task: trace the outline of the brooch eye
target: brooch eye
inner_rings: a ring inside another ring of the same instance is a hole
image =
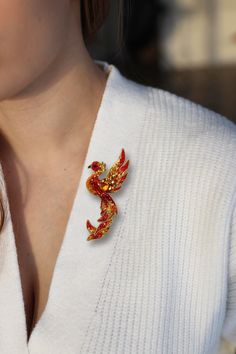
[[[101,198],[101,204],[100,202],[101,210],[100,217],[96,220],[100,223],[97,227],[93,226],[89,220],[87,220],[86,225],[89,232],[89,236],[87,238],[88,241],[94,239],[99,239],[103,237],[109,230],[113,221],[113,217],[118,214],[118,210],[115,202],[110,194],[116,192],[120,189],[128,174],[129,160],[125,161],[126,157],[124,148],[122,148],[121,152],[117,161],[113,164],[108,172],[106,177],[101,180],[100,181],[99,177],[106,169],[106,165],[103,161],[101,162],[95,161],[87,167],[92,169],[95,172],[86,180],[86,186],[89,192]]]

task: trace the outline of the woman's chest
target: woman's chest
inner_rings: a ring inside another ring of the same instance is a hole
[[[113,232],[112,237],[116,239],[112,255],[109,259],[108,267],[103,276],[96,294],[96,306],[87,328],[87,335],[83,340],[82,353],[114,352],[121,353],[171,353],[175,352],[183,354],[196,353],[217,354],[222,327],[224,321],[226,305],[227,273],[227,240],[225,236],[225,221],[215,216],[206,217],[209,200],[202,198],[202,203],[198,203],[193,194],[189,194],[189,200],[176,191],[171,195],[156,194],[151,189],[142,194],[137,189],[128,203],[123,221]],[[215,213],[221,215],[223,209],[220,203]],[[186,204],[181,203],[182,199]]]
[[[76,255],[76,248],[72,251],[73,244],[67,244],[68,248],[64,254],[64,273],[59,274],[53,288],[56,306],[52,315],[57,329],[61,319],[67,319],[75,318],[74,337],[75,348],[80,347],[83,353],[113,352],[144,353],[171,353],[174,348],[181,353],[203,353],[215,354],[224,317],[226,280],[226,264],[224,260],[224,248],[220,241],[214,242],[216,229],[213,224],[204,224],[201,214],[179,228],[173,225],[174,215],[177,215],[176,224],[180,221],[181,210],[176,214],[172,208],[169,212],[165,202],[155,219],[148,217],[148,213],[133,198],[128,206],[122,223],[117,220],[106,240],[99,243],[85,255],[83,260],[81,252]],[[52,214],[48,211],[43,215],[45,228],[42,228],[43,222],[31,224],[31,235],[40,230],[32,243],[35,262],[34,285],[35,292],[34,315],[34,324],[39,319],[47,302],[48,292],[56,257],[60,244],[57,236],[63,228],[59,224],[60,217]],[[77,341],[77,330],[81,325],[85,326],[87,335]],[[114,240],[111,254],[107,254],[105,245],[110,243],[109,237]],[[58,339],[52,335],[51,350],[56,350],[54,346]],[[198,231],[194,233],[194,225],[201,222]],[[73,226],[71,230],[75,238],[78,229]],[[86,322],[82,323],[80,316],[86,314]],[[140,220],[132,211],[140,212]],[[30,317],[30,297],[28,297],[29,315]],[[84,266],[90,261],[89,270]],[[80,301],[84,306],[83,310],[79,305]],[[79,280],[84,273],[83,282]],[[25,299],[27,304],[27,285]],[[97,255],[100,247],[100,256]],[[57,227],[51,226],[57,223]],[[30,220],[34,219],[31,214]],[[63,270],[62,266],[57,269]]]
[[[60,193],[60,199],[57,198],[54,189],[49,187],[43,190],[39,194],[39,189],[31,189],[31,194],[23,208],[17,199],[17,195],[13,195],[12,191],[9,191],[9,197],[17,254],[24,306],[27,329],[27,337],[29,338],[34,327],[38,322],[44,311],[47,303],[54,270],[57,259],[63,239],[72,203],[72,198],[74,191],[61,188]]]
[[[205,217],[209,205],[207,197],[198,204],[191,193],[187,199],[176,189],[172,195],[164,192],[154,193],[150,188],[144,193],[136,188],[135,193],[123,194],[127,199],[117,196],[116,200],[119,207],[120,215],[105,238],[94,243],[86,242],[85,222],[88,217],[95,221],[98,215],[98,199],[89,199],[89,195],[81,190],[75,204],[63,248],[57,266],[49,303],[45,315],[34,332],[29,345],[30,353],[37,353],[37,347],[46,353],[63,353],[67,344],[67,352],[76,353],[172,353],[174,348],[180,354],[199,353],[215,354],[220,336],[225,310],[227,273],[226,248],[224,236],[225,222],[216,216],[223,214],[219,205],[214,216]],[[50,202],[43,212],[39,225],[43,226],[35,238],[41,242],[34,245],[37,261],[43,268],[37,267],[42,275],[47,274],[46,262],[54,257],[48,250],[54,248],[47,241],[59,232],[54,226],[60,218],[49,211],[54,207]],[[45,262],[37,254],[42,255],[46,249]],[[41,288],[46,282],[45,278],[41,277]],[[36,216],[32,215],[26,219],[34,220]],[[40,210],[46,205],[39,202]]]
[[[62,223],[63,217],[60,213],[51,213],[43,211],[43,205],[34,206],[34,211],[38,210],[44,220],[43,224],[41,218],[38,220],[32,217],[31,212],[25,212],[24,218],[25,222],[21,222],[15,232],[16,238],[17,257],[18,259],[21,282],[27,326],[28,339],[33,328],[41,316],[45,308],[47,302],[50,286],[57,257],[62,241],[65,225]]]
[[[176,353],[201,353],[216,354],[222,326],[224,320],[225,300],[225,293],[224,272],[217,267],[214,269],[212,256],[207,260],[202,258],[200,249],[193,253],[174,250],[173,245],[164,244],[168,240],[160,240],[149,245],[149,241],[138,247],[130,247],[118,249],[112,259],[109,272],[103,280],[101,291],[97,296],[96,309],[92,317],[87,332],[91,334],[85,339],[82,347],[83,353],[115,352],[122,353],[172,353],[174,348]],[[127,237],[127,233],[122,236]]]
[[[23,246],[23,243],[16,243],[21,282],[24,304],[28,339],[33,328],[41,316],[45,308],[47,302],[54,266],[55,268],[56,258],[59,251],[60,244],[58,238],[55,237],[53,244],[52,241],[52,232],[46,240],[43,235],[40,241],[35,242],[31,240],[30,242],[30,246]],[[36,231],[40,231],[40,224],[39,227]],[[31,229],[31,235],[33,234]]]

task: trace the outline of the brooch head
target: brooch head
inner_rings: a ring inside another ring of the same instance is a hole
[[[89,220],[87,220],[86,225],[89,232],[89,236],[87,238],[88,241],[94,239],[99,239],[103,237],[105,233],[107,233],[110,228],[113,221],[113,217],[118,214],[118,210],[116,204],[110,194],[116,192],[120,189],[128,174],[129,160],[125,161],[125,151],[123,147],[118,159],[111,167],[107,174],[107,176],[102,179],[98,177],[106,171],[106,163],[97,161],[94,161],[87,167],[92,169],[93,173],[86,181],[86,186],[89,192],[101,198],[100,207],[101,211],[100,216],[97,220],[99,223],[98,227],[93,226]]]

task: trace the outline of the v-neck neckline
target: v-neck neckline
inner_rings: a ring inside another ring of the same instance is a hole
[[[72,221],[72,219],[75,215],[75,210],[77,205],[80,192],[81,188],[82,181],[84,178],[86,172],[88,171],[87,166],[89,164],[88,158],[90,154],[91,147],[93,143],[94,136],[100,116],[102,113],[103,107],[105,103],[104,102],[106,99],[108,88],[110,83],[112,70],[113,66],[108,64],[107,62],[103,62],[98,60],[94,60],[95,63],[100,66],[104,72],[108,74],[105,86],[100,103],[90,136],[89,142],[87,148],[87,149],[83,163],[81,175],[77,183],[77,184],[72,204],[67,221],[65,230],[56,260],[53,271],[49,288],[48,294],[48,298],[44,307],[43,311],[40,316],[38,320],[35,324],[27,341],[27,346],[31,342],[31,338],[34,334],[35,328],[39,326],[42,319],[45,315],[50,299],[51,292],[53,291],[54,285],[55,280],[54,279],[60,265],[60,261],[62,257],[64,250],[65,244],[70,236],[70,231],[69,227]],[[27,327],[26,318],[26,312],[25,315],[25,324]],[[22,282],[21,282],[22,296],[23,296]]]
[[[48,305],[50,301],[50,296],[52,291],[54,287],[55,280],[54,279],[60,265],[60,261],[64,250],[65,244],[67,240],[70,235],[70,226],[72,219],[75,215],[75,210],[77,205],[81,187],[82,180],[83,180],[87,171],[87,165],[93,161],[88,161],[89,156],[94,137],[94,133],[96,130],[98,122],[102,113],[110,83],[112,74],[112,70],[114,66],[104,61],[94,60],[95,63],[100,66],[104,72],[108,74],[105,86],[100,103],[95,120],[93,126],[88,145],[87,150],[81,171],[82,171],[81,175],[77,183],[73,200],[66,226],[63,238],[56,259],[52,275],[48,293],[48,298],[44,307],[44,309],[38,320],[34,326],[29,337],[27,340],[27,344],[28,346],[34,334],[35,328],[39,326],[47,310]],[[6,199],[7,203],[7,207],[9,219],[11,226],[11,230],[13,239],[16,247],[14,230],[13,228],[12,217],[9,204],[8,203],[8,199]],[[2,178],[5,190],[5,194],[7,197],[6,180],[3,173],[2,165],[1,165]],[[27,323],[26,314],[24,310],[25,327],[26,331],[26,338],[27,336]],[[21,293],[22,300],[23,298],[23,292],[21,278],[19,277]],[[20,277],[20,271],[19,264],[17,261],[17,266]],[[18,262],[18,255],[16,251],[17,259]],[[86,235],[83,236],[86,237]]]
[[[27,340],[27,331],[26,316],[24,308],[23,294],[12,222],[8,203],[4,178],[0,163],[0,181],[2,185],[3,200],[6,200],[6,207],[8,216],[0,238],[0,287],[9,295],[7,299],[0,292],[0,313],[7,313],[0,317],[0,326],[3,336],[10,332],[15,337],[12,345],[7,338],[5,342],[0,343],[0,352],[2,347],[12,353],[33,354],[49,354],[53,352],[64,353],[63,348],[65,342],[71,354],[81,352],[89,326],[96,312],[96,308],[115,250],[122,236],[122,228],[125,224],[127,203],[134,187],[135,164],[138,158],[137,153],[137,148],[148,106],[149,96],[149,90],[125,78],[115,66],[104,61],[94,60],[104,68],[109,73],[103,95],[89,142],[85,159],[61,246],[55,263],[47,300],[44,310]],[[88,231],[86,227],[87,218],[95,225],[100,214],[100,203],[97,197],[88,192],[85,183],[91,172],[87,167],[94,161],[104,161],[108,168],[117,160],[122,148],[126,149],[126,158],[130,160],[129,175],[122,189],[114,196],[118,209],[118,213],[108,234],[99,240],[87,241]],[[139,104],[139,110],[131,109]],[[17,350],[15,346],[17,342]]]

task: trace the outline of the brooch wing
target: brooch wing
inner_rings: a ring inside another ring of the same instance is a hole
[[[121,187],[128,174],[128,172],[129,160],[127,160],[125,164],[125,152],[123,148],[122,150],[118,160],[113,164],[108,173],[106,177],[100,181],[99,180],[99,185],[102,190],[107,192],[109,193],[113,193],[119,190]]]

